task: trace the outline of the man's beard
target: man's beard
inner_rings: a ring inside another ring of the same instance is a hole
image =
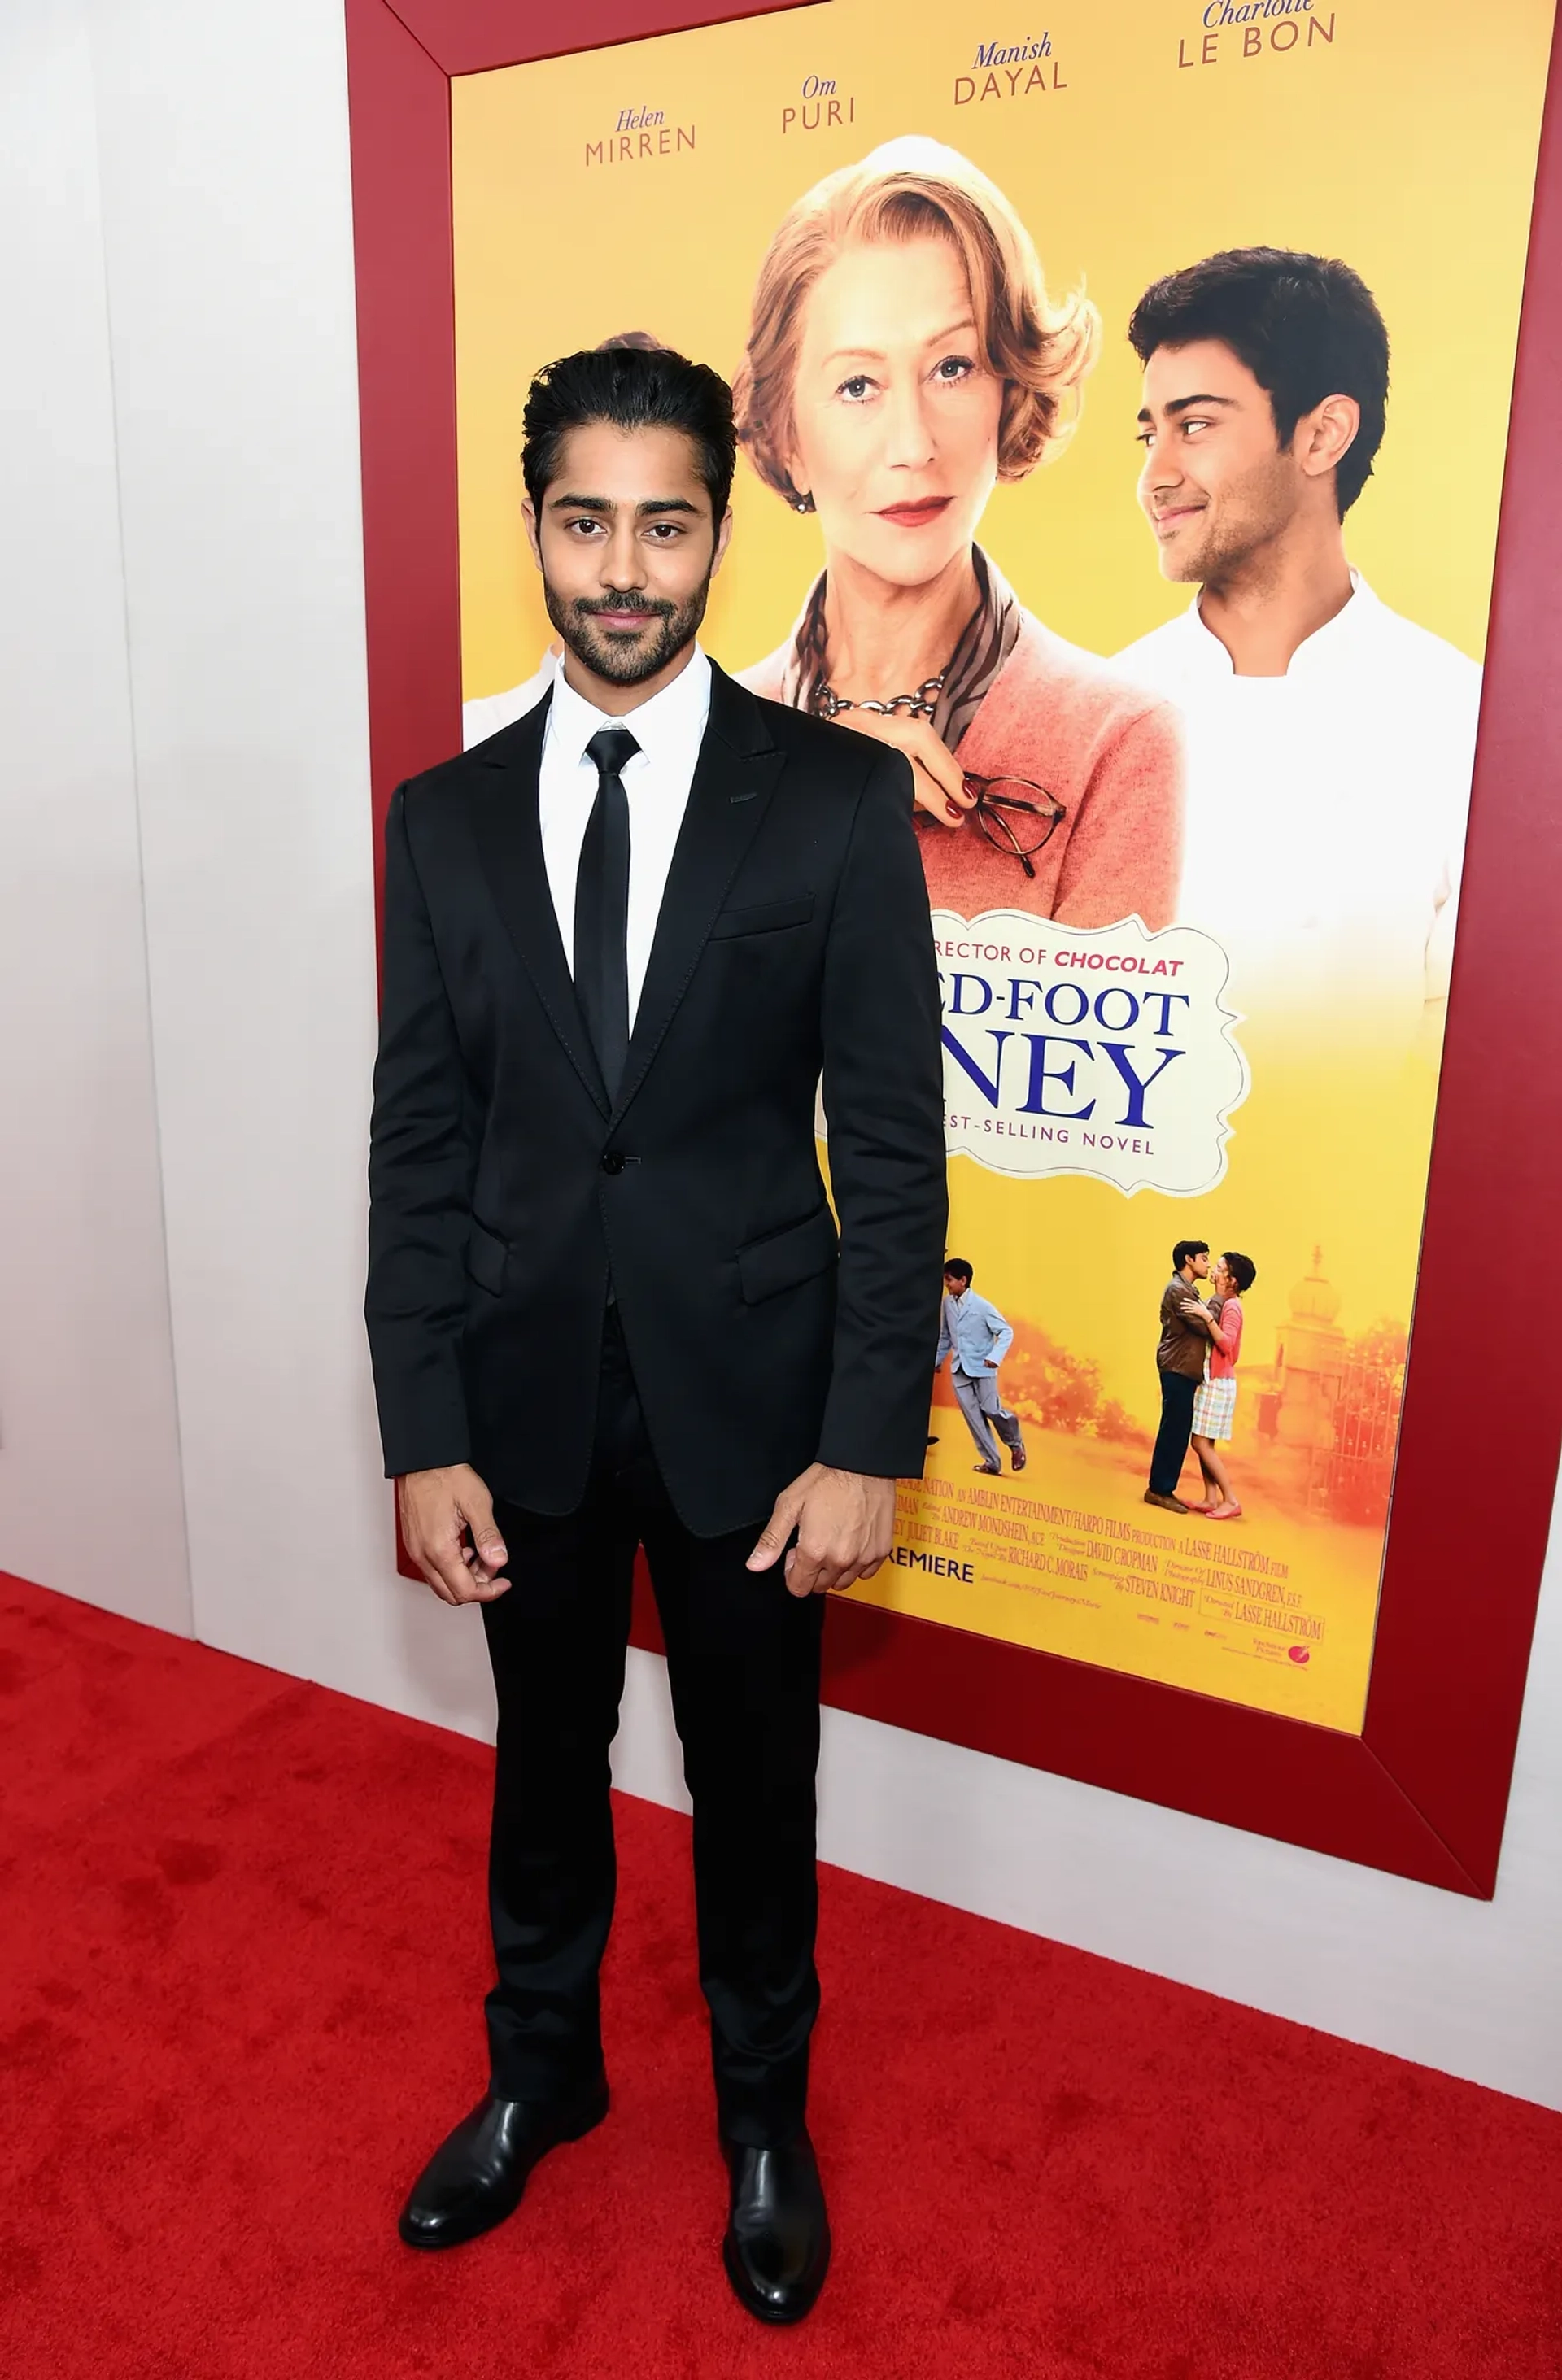
[[[1234,496],[1228,495],[1217,517],[1210,524],[1201,543],[1178,557],[1174,550],[1163,549],[1164,575],[1174,583],[1200,583],[1217,591],[1244,582],[1259,592],[1275,576],[1276,554],[1298,508],[1296,483],[1287,459],[1278,457],[1272,468],[1255,474]]]
[[[543,589],[548,618],[570,651],[594,674],[616,685],[633,686],[656,675],[692,642],[704,617],[714,566],[684,606],[629,596],[606,597],[592,601],[566,599],[544,577]],[[660,627],[647,641],[597,628],[594,615],[600,612],[634,613],[659,620]]]

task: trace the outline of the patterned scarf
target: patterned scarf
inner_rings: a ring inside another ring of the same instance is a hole
[[[955,751],[1019,638],[1023,614],[1018,599],[982,548],[973,546],[972,558],[980,597],[943,672],[931,723],[949,750]],[[825,608],[827,578],[823,573],[812,590],[795,629],[782,682],[781,699],[792,707],[828,715]],[[887,688],[882,699],[915,693],[916,688]]]

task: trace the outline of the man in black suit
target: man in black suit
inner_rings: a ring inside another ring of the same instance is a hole
[[[632,1561],[644,1546],[660,1609],[693,1816],[701,1981],[710,2010],[719,2131],[730,2174],[725,2265],[740,2301],[766,2321],[800,2319],[824,2280],[830,2233],[804,2114],[810,2034],[816,2011],[814,1803],[823,1593],[873,1574],[891,1547],[895,1478],[922,1468],[946,1213],[937,984],[906,761],[882,745],[750,696],[712,665],[694,640],[726,544],[735,451],[729,390],[714,374],[665,350],[606,349],[567,358],[537,380],[526,406],[526,525],[565,660],[547,703],[484,744],[399,788],[387,818],[383,1025],[372,1125],[369,1324],[387,1471],[397,1479],[404,1541],[437,1596],[482,1605],[499,1707],[489,1894],[498,1976],[487,2003],[491,2087],[420,2177],[400,2221],[404,2240],[432,2249],[471,2238],[512,2212],[536,2159],[606,2114],[596,1981],[615,1897],[608,1755],[623,1682]],[[812,1120],[822,1072],[838,1233],[822,1184]]]

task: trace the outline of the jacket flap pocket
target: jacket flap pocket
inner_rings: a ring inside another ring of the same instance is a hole
[[[504,1288],[508,1252],[507,1244],[473,1220],[470,1226],[465,1250],[465,1263],[468,1273],[478,1285],[495,1295],[501,1294]]]
[[[749,1244],[737,1252],[743,1302],[752,1305],[818,1275],[836,1261],[838,1247],[835,1221],[827,1206],[824,1206],[799,1222]]]
[[[762,904],[730,908],[719,913],[711,930],[711,940],[774,931],[811,921],[816,898],[810,892]]]

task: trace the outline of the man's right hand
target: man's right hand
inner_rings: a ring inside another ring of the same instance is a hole
[[[436,1597],[451,1605],[492,1601],[507,1590],[512,1582],[500,1574],[507,1559],[506,1548],[494,1522],[493,1501],[485,1484],[470,1465],[460,1464],[407,1474],[397,1480],[398,1514],[405,1547]],[[469,1528],[472,1543],[463,1542]]]

